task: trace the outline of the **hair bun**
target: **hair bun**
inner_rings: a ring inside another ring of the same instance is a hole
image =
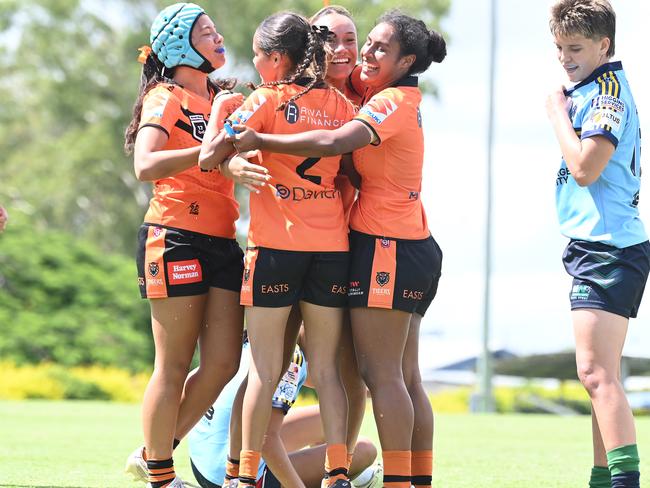
[[[434,62],[438,63],[442,62],[445,58],[447,54],[446,46],[446,42],[440,33],[433,30],[432,29],[429,33],[428,51]]]

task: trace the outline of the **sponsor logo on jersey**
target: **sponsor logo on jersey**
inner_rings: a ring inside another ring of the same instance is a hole
[[[390,239],[385,238],[381,238],[380,240],[380,244],[382,248],[390,248],[391,243]]]
[[[359,113],[364,114],[372,118],[377,124],[381,124],[388,117],[399,107],[390,99],[383,97],[372,99],[370,102],[360,109]]]
[[[557,174],[556,182],[556,186],[559,186],[568,182],[568,179],[570,175],[570,172],[568,168],[564,167],[561,167]]]
[[[143,277],[138,277],[138,285],[141,286],[145,286],[145,278]]]
[[[616,97],[609,95],[599,95],[591,100],[591,107],[595,110],[604,109],[608,109],[614,112],[621,113],[625,111],[625,106],[624,102],[620,99]]]
[[[250,108],[246,110],[242,108],[238,109],[233,115],[233,118],[240,124],[245,124],[256,111],[266,102],[266,98],[262,95],[257,93],[253,93],[249,98],[246,103],[246,107],[249,107],[248,101],[250,101]]]
[[[192,134],[195,139],[202,141],[207,127],[207,124],[203,116],[199,114],[192,114],[194,115],[189,115],[189,119],[192,127]]]
[[[153,232],[154,237],[158,237],[160,236],[162,232],[162,228],[158,227],[154,227]]]
[[[333,199],[340,198],[340,192],[336,188],[332,188],[316,190],[309,189],[301,187],[294,187],[290,188],[278,183],[276,186],[276,196],[284,200],[290,199],[294,201]]]
[[[154,277],[155,277],[158,275],[159,271],[159,266],[157,262],[150,262],[148,266],[149,274]]]
[[[299,109],[297,105],[294,101],[290,101],[286,106],[284,112],[285,118],[288,123],[291,124],[298,122],[299,118]]]
[[[622,119],[620,113],[614,111],[610,109],[599,109],[591,115],[588,123],[588,127],[583,127],[583,131],[584,131],[599,127],[603,128],[611,132],[613,130],[620,131]]]
[[[318,108],[303,107],[300,107],[299,121],[303,124],[306,124],[313,127],[336,128],[343,126],[346,122],[346,119],[337,119],[333,118],[325,111]]]
[[[410,191],[408,197],[411,200],[418,200],[419,196],[419,192],[414,191]]]
[[[198,259],[193,259],[191,260],[168,262],[167,265],[167,271],[169,283],[173,285],[185,284],[199,282],[202,280],[202,269]]]
[[[382,287],[389,283],[390,281],[390,273],[388,272],[378,271],[376,275],[376,281],[378,285]]]
[[[419,106],[417,109],[417,122],[419,127],[421,128],[422,126],[422,117],[421,112]]]

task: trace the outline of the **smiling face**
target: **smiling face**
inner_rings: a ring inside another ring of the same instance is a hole
[[[224,65],[226,61],[222,35],[218,33],[213,22],[208,15],[204,14],[199,16],[192,29],[191,36],[191,41],[194,48],[204,57],[208,60],[214,69],[218,69]]]
[[[555,38],[558,59],[566,72],[571,82],[577,83],[585,79],[596,69],[609,60],[607,54],[610,44],[609,38],[605,37],[601,39],[597,40],[587,38],[580,34],[576,34],[570,36],[556,35]]]
[[[387,23],[380,23],[372,29],[367,38],[366,42],[361,50],[362,67],[361,80],[371,88],[381,88],[389,86],[407,74],[409,68],[413,60],[409,63],[406,57],[401,57],[399,43],[395,37],[393,27]]]
[[[330,32],[328,39],[328,46],[332,54],[327,69],[327,79],[333,81],[347,79],[356,64],[358,57],[357,35],[356,28],[352,20],[348,17],[344,15],[333,12],[325,15],[317,19],[314,24],[320,26],[326,26]]]

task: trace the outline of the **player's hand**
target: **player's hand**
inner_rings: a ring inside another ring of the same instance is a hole
[[[252,163],[248,159],[258,156],[258,151],[250,151],[240,153],[223,162],[220,167],[222,174],[226,177],[245,187],[249,190],[256,193],[260,192],[259,187],[264,187],[271,177],[266,167]]]
[[[9,216],[6,210],[1,206],[0,207],[0,233],[4,230],[9,219]]]
[[[236,109],[240,107],[244,100],[244,96],[240,93],[222,92],[216,95],[213,101],[211,116],[215,116],[220,121],[225,119],[231,115]]]
[[[261,139],[256,131],[244,125],[233,125],[233,129],[238,133],[232,136],[230,135],[226,136],[226,140],[234,144],[239,151],[249,151],[259,149],[261,149]]]
[[[572,105],[572,101],[571,98],[565,95],[565,86],[560,86],[548,95],[546,102],[546,107],[548,116],[551,117],[559,113],[568,114]]]

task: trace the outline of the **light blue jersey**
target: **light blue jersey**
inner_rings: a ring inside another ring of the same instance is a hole
[[[576,132],[581,139],[597,136],[604,136],[615,145],[615,151],[598,179],[587,187],[580,187],[571,175],[563,158],[556,180],[556,203],[561,232],[570,239],[604,243],[620,249],[646,241],[647,237],[638,209],[641,170],[640,161],[641,150],[639,120],[637,110],[621,62],[610,62],[599,67],[587,78],[568,91],[572,104],[569,114]]]
[[[250,353],[248,341],[243,346],[240,367],[236,375],[225,387],[215,402],[188,435],[189,450],[191,461],[198,470],[208,481],[221,486],[225,476],[225,466],[229,449],[229,426],[233,402],[240,385],[247,375],[250,363]],[[292,360],[273,396],[273,407],[282,409],[285,415],[297,399],[299,391],[307,378],[307,362],[300,348],[297,345]],[[264,466],[262,462],[259,470]]]

